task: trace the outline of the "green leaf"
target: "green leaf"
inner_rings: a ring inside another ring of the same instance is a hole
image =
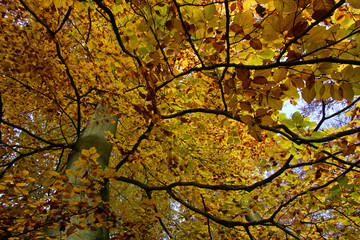
[[[142,55],[147,55],[145,54],[149,53],[148,49],[144,47],[138,49],[139,53],[144,54]]]
[[[324,133],[319,131],[316,131],[312,133],[312,137],[317,138],[322,138],[324,135]]]
[[[299,112],[295,112],[292,116],[292,120],[293,120],[295,124],[301,124],[303,122],[303,118],[301,114]]]
[[[337,185],[334,185],[330,190],[333,196],[335,196],[339,195],[339,194],[341,191],[340,187],[337,183]]]
[[[209,5],[207,5],[204,9],[205,18],[208,20],[212,19],[215,15],[216,13],[216,6],[213,4]]]
[[[250,212],[249,214],[245,216],[246,219],[249,223],[258,221],[262,220],[262,219],[261,215],[257,212],[253,213],[255,212]]]
[[[260,53],[259,56],[264,59],[272,59],[275,55],[275,54],[272,50],[268,49],[266,49],[266,50]]]
[[[337,179],[337,181],[339,185],[340,186],[344,186],[348,184],[348,180],[349,180],[347,176],[345,175],[342,176]]]

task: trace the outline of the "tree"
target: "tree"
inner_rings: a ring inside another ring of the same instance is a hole
[[[360,6],[357,0],[296,0],[196,1],[81,0],[1,0],[0,120],[1,124],[0,203],[0,235],[2,239],[60,238],[65,239],[311,239],[356,239],[360,231],[360,196],[359,124]],[[285,101],[295,104],[302,99],[308,102],[347,102],[329,116],[324,109],[318,122],[312,122],[305,113],[295,112],[290,119],[280,112]],[[337,116],[347,116],[351,119],[336,129],[322,126]]]

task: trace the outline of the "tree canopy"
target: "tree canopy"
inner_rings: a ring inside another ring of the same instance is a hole
[[[360,2],[356,0],[51,0],[1,0],[0,55],[0,127],[1,133],[0,168],[0,239],[7,239],[321,239],[357,239],[360,234],[360,120]],[[319,118],[311,118],[311,111],[297,111],[286,115],[287,104],[296,106],[301,100],[312,106],[311,110],[320,112]],[[347,120],[332,124],[337,116]],[[332,109],[326,106],[339,102]]]

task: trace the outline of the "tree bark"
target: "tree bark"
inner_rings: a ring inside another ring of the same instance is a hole
[[[75,146],[74,150],[70,153],[68,158],[67,169],[75,171],[80,167],[74,163],[82,156],[81,151],[84,149],[89,149],[94,146],[100,156],[97,160],[99,165],[103,168],[109,167],[109,160],[112,149],[112,144],[106,140],[107,132],[115,135],[118,117],[116,116],[111,116],[106,113],[106,109],[102,106],[98,105],[93,117],[85,129],[81,134]],[[92,227],[96,227],[96,231],[86,230],[76,230],[77,234],[73,234],[63,239],[70,240],[105,240],[109,239],[109,229],[102,227],[97,227],[89,220],[85,223],[90,223]],[[105,182],[101,190],[100,195],[103,201],[109,202],[109,192],[108,183]],[[76,176],[67,175],[69,183],[74,187],[78,185],[84,185],[84,183]],[[93,199],[87,197],[86,193],[82,193],[81,195],[76,195],[71,200],[79,200],[85,197],[90,204]],[[61,232],[57,230],[52,230],[46,229],[47,235],[60,237]],[[79,224],[79,219],[76,215],[71,218],[71,223]]]

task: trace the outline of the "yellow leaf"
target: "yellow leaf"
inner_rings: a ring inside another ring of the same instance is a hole
[[[75,165],[82,166],[86,164],[87,164],[87,160],[82,157],[81,157],[76,161],[74,163]]]
[[[28,180],[32,182],[35,182],[37,180],[35,178],[31,177],[27,177]]]
[[[52,185],[54,181],[54,180],[50,178],[46,180],[41,184],[45,187],[48,187]]]
[[[204,12],[198,7],[194,8],[192,8],[193,19],[197,21],[200,21],[204,19]]]
[[[336,68],[337,70],[338,64],[336,64],[328,62],[324,62],[324,63],[319,64],[318,70],[323,74],[331,74],[333,73]]]
[[[257,125],[252,126],[251,124],[249,125],[250,135],[253,137],[258,141],[260,141],[258,142],[262,141],[262,136],[260,127]]]
[[[344,80],[348,80],[352,77],[354,72],[353,70],[354,70],[352,66],[353,65],[348,65],[348,66],[344,68],[341,72],[341,76],[343,79]]]
[[[64,172],[68,175],[71,176],[76,176],[76,172],[75,174],[74,170],[70,169],[68,169]]]
[[[324,26],[314,26],[316,27],[312,28],[304,38],[305,42],[310,43],[316,43],[321,42],[321,43],[325,42],[325,38],[326,40],[329,34],[329,33]]]
[[[316,95],[314,87],[313,86],[310,90],[308,87],[306,87],[302,89],[302,97],[309,105],[312,102]]]
[[[42,7],[46,8],[50,7],[53,2],[52,0],[43,0],[42,3]]]
[[[342,90],[339,86],[335,84],[331,84],[330,89],[331,96],[334,100],[341,101],[343,98]]]
[[[29,192],[27,191],[28,190],[23,188],[22,190],[22,194],[25,195],[29,195]]]
[[[340,87],[342,91],[343,97],[345,99],[349,101],[352,101],[354,96],[354,91],[352,85],[353,84],[347,83],[342,83]]]
[[[21,183],[16,183],[16,186],[21,187],[23,187],[27,185],[27,183],[23,182]]]
[[[283,105],[283,102],[281,100],[273,98],[274,97],[270,97],[269,96],[268,101],[269,106],[277,110],[281,110]]]
[[[81,151],[82,155],[83,155],[87,157],[89,157],[91,154],[89,150],[85,149],[84,149]]]
[[[89,150],[89,151],[91,155],[96,153],[97,151],[95,147],[91,147]]]
[[[216,12],[216,8],[215,4],[210,4],[212,5],[207,5],[204,9],[205,18],[208,20],[212,19],[215,16]]]
[[[97,153],[93,154],[92,154],[90,158],[90,159],[95,160],[99,158],[101,156]]]
[[[323,92],[321,96],[322,101],[323,100],[326,100],[330,98],[331,96],[330,89],[332,84],[328,83],[325,83],[324,86],[324,90],[322,90]]]
[[[14,191],[19,194],[22,194],[22,192],[20,188],[16,187],[14,187]]]
[[[270,115],[266,115],[262,117],[261,120],[262,121],[261,124],[264,125],[270,125],[274,123],[274,121],[271,117]]]
[[[240,117],[241,121],[249,125],[250,124],[252,123],[254,119],[253,118],[253,117],[249,115],[245,115]]]
[[[245,12],[240,12],[235,15],[234,22],[235,23],[244,28],[247,28],[252,27],[253,23],[253,14],[251,12],[247,11]]]

